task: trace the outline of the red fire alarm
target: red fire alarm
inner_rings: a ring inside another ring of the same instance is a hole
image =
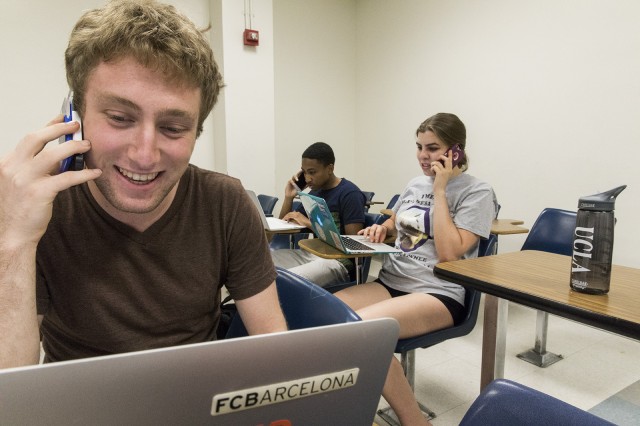
[[[259,32],[256,30],[249,29],[245,29],[244,32],[244,45],[253,46],[258,46],[259,44]]]

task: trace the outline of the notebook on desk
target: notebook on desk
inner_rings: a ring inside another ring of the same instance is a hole
[[[344,253],[353,254],[392,253],[400,253],[402,251],[383,243],[371,243],[366,237],[359,235],[340,235],[340,232],[335,223],[332,215],[326,202],[323,198],[317,197],[303,192],[299,192],[300,200],[304,207],[311,224],[313,232],[319,239]]]
[[[338,424],[371,426],[398,335],[398,325],[395,320],[383,319],[342,324],[294,331],[101,357],[5,370],[0,370],[0,425],[53,425],[84,424],[187,425],[211,424],[218,425],[334,425]]]
[[[267,217],[264,212],[255,192],[251,190],[247,190],[247,193],[253,202],[260,214],[263,225],[266,230],[274,232],[281,231],[285,231],[297,229],[305,229],[304,226],[289,222],[283,220],[278,218],[272,217]]]

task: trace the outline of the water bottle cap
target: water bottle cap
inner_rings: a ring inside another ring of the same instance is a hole
[[[605,192],[588,196],[582,197],[579,200],[578,208],[581,210],[598,211],[613,211],[614,209],[616,197],[626,188],[626,185],[620,186]]]

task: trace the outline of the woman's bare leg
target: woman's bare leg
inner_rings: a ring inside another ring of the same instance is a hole
[[[335,294],[358,312],[363,320],[387,317],[395,318],[400,323],[400,338],[411,337],[451,326],[453,322],[451,315],[442,302],[432,296],[424,294],[413,294],[392,298],[384,287],[376,283],[369,283],[365,285],[354,286]],[[402,425],[426,425],[430,424],[421,412],[412,390],[405,376],[400,362],[393,356],[386,379],[382,394],[396,414]]]

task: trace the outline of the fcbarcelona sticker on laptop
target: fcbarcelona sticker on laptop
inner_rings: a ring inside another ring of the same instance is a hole
[[[382,243],[373,243],[369,241],[367,237],[360,235],[341,235],[336,225],[328,206],[323,198],[317,197],[300,191],[298,194],[312,225],[312,229],[317,237],[324,242],[344,253],[349,254],[396,253],[401,253],[402,251],[386,244]]]

